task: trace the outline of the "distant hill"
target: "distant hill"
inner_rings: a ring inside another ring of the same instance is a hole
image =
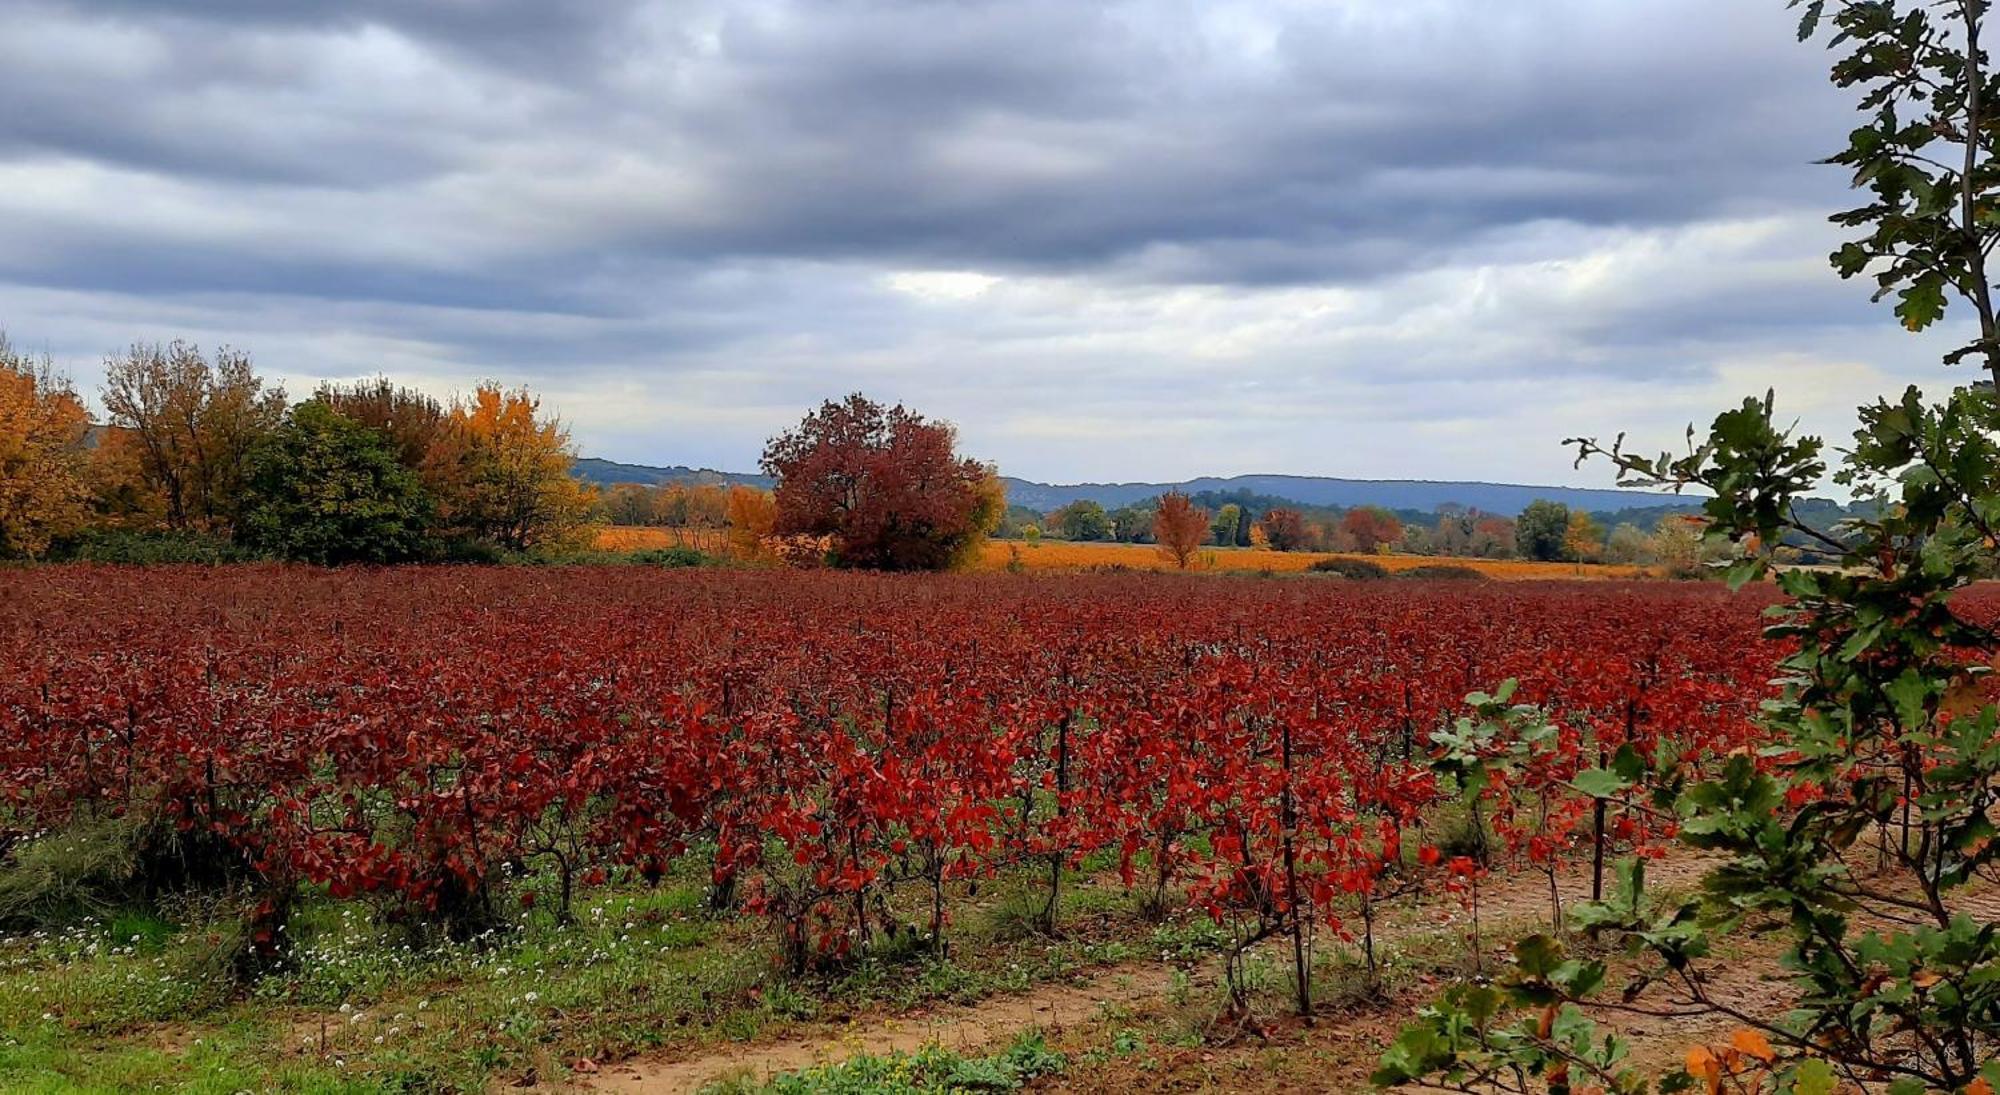
[[[1667,494],[1634,491],[1466,482],[1407,480],[1359,480],[1293,475],[1246,475],[1223,478],[1205,477],[1179,482],[1051,485],[1003,477],[1010,503],[1046,512],[1076,501],[1089,499],[1111,508],[1138,502],[1172,489],[1187,493],[1247,491],[1289,499],[1308,506],[1347,508],[1366,505],[1425,513],[1452,504],[1503,515],[1515,515],[1536,499],[1548,499],[1591,512],[1614,511],[1646,506],[1690,507],[1697,502]]]
[[[1290,475],[1247,475],[1224,478],[1204,477],[1180,482],[1052,485],[1003,476],[1009,503],[1046,513],[1084,498],[1114,508],[1146,500],[1172,489],[1187,492],[1249,492],[1283,498],[1306,506],[1345,508],[1368,505],[1427,514],[1448,503],[1502,515],[1514,515],[1535,499],[1548,499],[1594,513],[1657,507],[1676,510],[1694,508],[1696,500],[1653,492],[1486,483],[1407,480],[1360,480]],[[573,471],[578,478],[601,485],[635,483],[647,485],[740,483],[768,489],[773,481],[768,476],[676,466],[657,467],[588,458],[578,460]]]
[[[768,490],[775,482],[769,477],[752,473],[734,473],[682,466],[657,467],[622,463],[594,458],[579,458],[573,466],[572,473],[576,478],[595,485],[636,484],[651,486],[674,484],[742,484]]]

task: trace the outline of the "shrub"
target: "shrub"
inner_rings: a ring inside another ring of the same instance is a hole
[[[185,564],[213,565],[251,561],[258,557],[255,553],[221,536],[189,531],[141,531],[117,529],[94,529],[64,545],[55,553],[57,558],[69,561],[114,564],[152,565]]]
[[[1341,558],[1329,558],[1316,561],[1308,568],[1313,572],[1334,574],[1344,578],[1367,580],[1382,579],[1388,577],[1389,571],[1379,564],[1365,560]]]
[[[596,566],[638,566],[668,568],[692,568],[719,564],[720,560],[691,547],[674,546],[663,548],[649,548],[626,551],[589,549],[574,550],[538,549],[520,553],[502,552],[492,559],[471,559],[461,560],[543,567]]]
[[[841,1063],[825,1065],[781,1077],[766,1086],[743,1081],[718,1090],[775,1092],[784,1095],[795,1092],[834,1092],[909,1093],[955,1091],[1016,1091],[1038,1078],[1063,1072],[1070,1063],[1064,1055],[1050,1048],[1038,1031],[1019,1038],[1004,1051],[985,1057],[967,1057],[938,1045],[927,1046],[913,1054],[894,1052],[884,1057],[864,1054]]]
[[[437,547],[437,559],[443,562],[474,565],[498,565],[520,561],[519,557],[491,542],[469,537],[453,537],[440,542]]]
[[[1481,581],[1487,580],[1487,576],[1476,569],[1462,565],[1444,564],[1427,564],[1411,568],[1398,574],[1398,578],[1413,579],[1458,580]]]
[[[697,549],[681,546],[647,550],[632,553],[630,560],[632,564],[667,568],[687,568],[711,565],[716,561]]]
[[[242,541],[278,558],[323,565],[406,562],[423,556],[434,509],[416,474],[400,464],[388,440],[380,433],[343,416],[324,403],[311,400],[296,407],[282,427],[252,451],[237,533]]]

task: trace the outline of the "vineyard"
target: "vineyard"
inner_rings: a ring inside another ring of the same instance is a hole
[[[1314,578],[1169,583],[1139,575],[908,577],[604,568],[331,571],[250,567],[149,571],[55,568],[0,574],[0,854],[23,859],[40,839],[111,817],[131,823],[151,887],[229,886],[249,896],[241,970],[281,968],[289,920],[313,900],[362,901],[374,917],[459,941],[499,930],[529,909],[563,924],[601,887],[642,887],[694,872],[708,904],[754,925],[783,974],[807,976],[889,948],[949,955],[959,897],[1003,876],[1026,888],[1037,929],[1059,937],[1063,888],[1093,863],[1153,919],[1185,912],[1218,926],[1230,995],[1241,1005],[1243,956],[1275,939],[1299,968],[1292,992],[1305,1009],[1315,946],[1340,942],[1373,957],[1377,905],[1416,892],[1455,902],[1487,876],[1600,870],[1604,857],[1654,850],[1672,829],[1657,813],[1576,780],[1614,757],[1659,758],[1692,771],[1757,744],[1751,719],[1772,660],[1758,623],[1769,596],[1701,584],[1354,582]],[[1508,681],[1549,720],[1524,727],[1499,696],[1472,710],[1465,697]],[[1450,810],[1475,777],[1469,819]]]
[[[1358,555],[1259,548],[1203,548],[1192,558],[1189,570],[1207,573],[1298,573],[1328,559],[1362,560],[1395,574],[1427,567],[1449,566],[1497,580],[1628,580],[1652,577],[1654,568],[1634,565],[1415,555]],[[991,540],[983,544],[974,565],[983,571],[1165,571],[1177,568],[1155,545],[1051,540],[1031,542]],[[596,532],[593,546],[603,551],[624,552],[685,548],[723,555],[730,551],[725,530],[611,525]]]
[[[1421,568],[1452,567],[1497,580],[1631,580],[1652,576],[1651,568],[1635,565],[1412,555],[1363,555],[1252,548],[1203,548],[1191,559],[1189,570],[1202,572],[1293,573],[1304,571],[1323,560],[1357,560],[1379,566],[1393,575]],[[987,570],[1173,570],[1176,565],[1153,545],[1045,540],[1035,543],[990,541],[984,545],[978,565]]]

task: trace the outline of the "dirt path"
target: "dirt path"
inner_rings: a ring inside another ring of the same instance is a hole
[[[1041,986],[1024,993],[999,995],[972,1005],[949,1005],[894,1016],[865,1019],[842,1026],[824,1026],[766,1043],[752,1043],[711,1050],[680,1060],[639,1059],[608,1066],[587,1082],[590,1090],[645,1095],[698,1091],[705,1084],[727,1078],[761,1080],[858,1055],[912,1052],[933,1044],[966,1052],[996,1046],[1032,1029],[1055,1029],[1089,1021],[1110,1005],[1138,1005],[1163,999],[1177,968],[1164,962],[1144,961],[1109,967],[1082,983]],[[1479,913],[1488,927],[1488,947],[1510,938],[1502,928],[1549,917],[1550,897],[1546,876],[1518,874],[1490,880],[1482,888]],[[1429,901],[1385,910],[1377,926],[1378,945],[1389,946],[1414,937],[1467,930],[1472,914],[1457,901],[1433,895]],[[1709,864],[1698,857],[1680,856],[1649,868],[1649,887],[1691,883]],[[1565,906],[1588,898],[1588,873],[1564,875],[1557,880]]]
[[[1031,1029],[1065,1027],[1092,1019],[1108,1005],[1129,1004],[1162,997],[1170,984],[1174,967],[1157,963],[1133,963],[1110,968],[1079,984],[1049,985],[1026,993],[997,996],[970,1006],[951,1005],[908,1013],[898,1017],[820,1029],[772,1043],[729,1048],[678,1061],[635,1061],[605,1068],[591,1083],[592,1090],[642,1095],[698,1091],[704,1084],[725,1078],[768,1080],[778,1075],[863,1054],[911,1053],[931,1044],[968,1051]]]

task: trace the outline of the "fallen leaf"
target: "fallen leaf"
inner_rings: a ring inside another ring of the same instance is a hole
[[[1744,1028],[1736,1031],[1732,1036],[1732,1046],[1740,1052],[1768,1064],[1776,1059],[1776,1055],[1767,1038],[1760,1032],[1752,1029]]]
[[[1720,1062],[1714,1054],[1705,1046],[1695,1046],[1687,1051],[1685,1059],[1685,1068],[1689,1075],[1703,1081],[1710,1095],[1715,1095],[1720,1090],[1722,1069]]]

